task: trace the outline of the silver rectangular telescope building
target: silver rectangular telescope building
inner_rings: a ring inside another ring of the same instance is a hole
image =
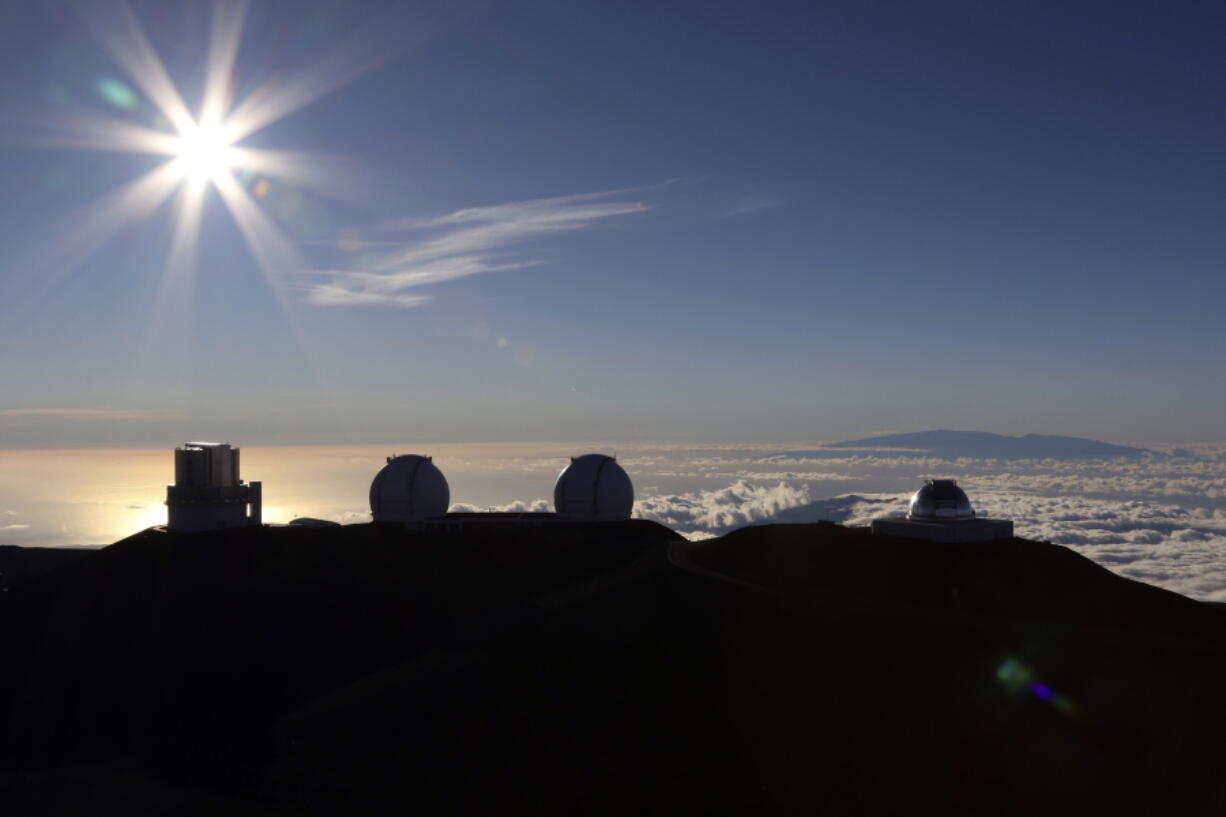
[[[175,482],[167,486],[168,531],[193,532],[262,525],[262,484],[258,482],[245,483],[239,478],[240,449],[227,443],[191,442],[175,449]]]

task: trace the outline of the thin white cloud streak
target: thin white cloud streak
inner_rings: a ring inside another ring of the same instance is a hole
[[[489,263],[473,257],[462,257],[438,260],[412,267],[404,271],[381,274],[370,272],[328,271],[334,278],[334,284],[328,285],[357,294],[375,296],[392,295],[400,291],[483,273],[516,269],[528,266],[530,262],[498,264]],[[421,301],[428,300],[428,296],[413,296]]]
[[[462,209],[448,215],[429,219],[412,219],[401,222],[399,226],[405,229],[436,227],[470,223],[522,222],[530,221],[551,222],[599,217],[611,204],[602,200],[639,191],[645,188],[626,188],[616,190],[592,192]]]
[[[409,308],[418,306],[429,301],[429,296],[419,295],[403,295],[356,291],[338,285],[314,285],[311,290],[311,301],[317,305],[334,306],[388,305]]]
[[[318,305],[383,305],[407,308],[423,304],[430,296],[405,293],[416,288],[480,274],[518,269],[541,263],[535,258],[507,258],[505,254],[518,244],[554,233],[587,229],[613,217],[645,212],[649,207],[640,201],[602,201],[623,191],[607,191],[465,209],[437,218],[401,222],[392,228],[407,233],[434,231],[436,235],[406,242],[368,255],[357,269],[318,271],[331,277],[327,283],[308,285],[309,301]]]
[[[85,420],[144,420],[159,419],[163,416],[155,412],[128,410],[89,408],[27,408],[25,409],[0,409],[0,417],[52,417]]]

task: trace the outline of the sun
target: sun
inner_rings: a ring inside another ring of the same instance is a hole
[[[233,145],[235,140],[233,131],[223,125],[207,125],[192,123],[184,128],[178,137],[171,142],[170,149],[185,180],[198,187],[210,181],[216,183],[233,168],[238,160],[238,154]]]
[[[236,64],[250,3],[246,0],[213,0],[199,105],[190,109],[127,0],[108,2],[81,2],[77,8],[83,24],[124,75],[106,76],[97,83],[98,94],[108,108],[48,119],[47,146],[151,155],[165,160],[87,206],[70,238],[76,256],[83,257],[133,221],[148,216],[174,197],[171,236],[164,274],[188,278],[194,274],[201,221],[211,193],[215,193],[232,217],[261,272],[271,281],[280,270],[305,268],[296,248],[258,204],[273,183],[295,189],[304,186],[328,196],[343,185],[318,153],[245,146],[246,139],[338,88],[380,62],[385,49],[374,44],[358,47],[364,40],[348,41],[313,65],[294,72],[274,71],[239,97]]]
[[[249,145],[252,136],[339,88],[399,52],[402,46],[384,27],[363,28],[311,62],[291,69],[269,61],[266,75],[257,83],[239,82],[237,64],[251,0],[201,0],[211,6],[207,47],[202,53],[198,104],[190,107],[127,0],[83,1],[73,4],[83,26],[113,62],[94,84],[102,106],[52,112],[40,123],[48,132],[34,143],[47,147],[145,155],[158,160],[138,175],[72,212],[47,252],[49,259],[34,266],[60,272],[43,276],[43,285],[77,266],[116,235],[168,205],[166,251],[151,313],[151,323],[187,310],[198,269],[204,217],[209,208],[226,210],[287,321],[295,322],[287,303],[289,274],[312,268],[279,223],[293,221],[293,208],[265,212],[264,203],[293,200],[301,189],[331,197],[353,189],[351,170],[333,163],[325,153]]]

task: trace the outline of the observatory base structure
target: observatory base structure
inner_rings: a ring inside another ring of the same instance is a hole
[[[906,518],[886,517],[874,519],[871,524],[871,530],[874,535],[919,539],[944,543],[958,543],[990,541],[1013,538],[1013,521],[977,517],[969,498],[953,479],[930,479],[910,498],[909,511]]]
[[[963,543],[990,541],[1013,538],[1013,524],[1011,520],[981,518],[961,519],[946,521],[886,518],[873,520],[871,524],[872,534],[877,535],[919,539],[944,543]]]

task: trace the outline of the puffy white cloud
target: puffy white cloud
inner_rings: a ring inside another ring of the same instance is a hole
[[[533,500],[517,500],[503,505],[481,506],[465,503],[455,503],[450,506],[449,512],[456,513],[487,512],[520,513],[533,513],[550,512],[554,510],[552,502],[544,499],[537,499]]]
[[[344,524],[359,524],[371,522],[372,518],[370,511],[342,511],[334,513],[322,514],[317,518],[319,518]]]
[[[791,484],[781,481],[774,485],[758,485],[745,480],[739,480],[725,488],[679,494],[651,496],[638,500],[634,512],[635,516],[656,521],[683,532],[702,532],[716,534],[749,524],[775,518],[790,510],[809,503],[808,486]]]

